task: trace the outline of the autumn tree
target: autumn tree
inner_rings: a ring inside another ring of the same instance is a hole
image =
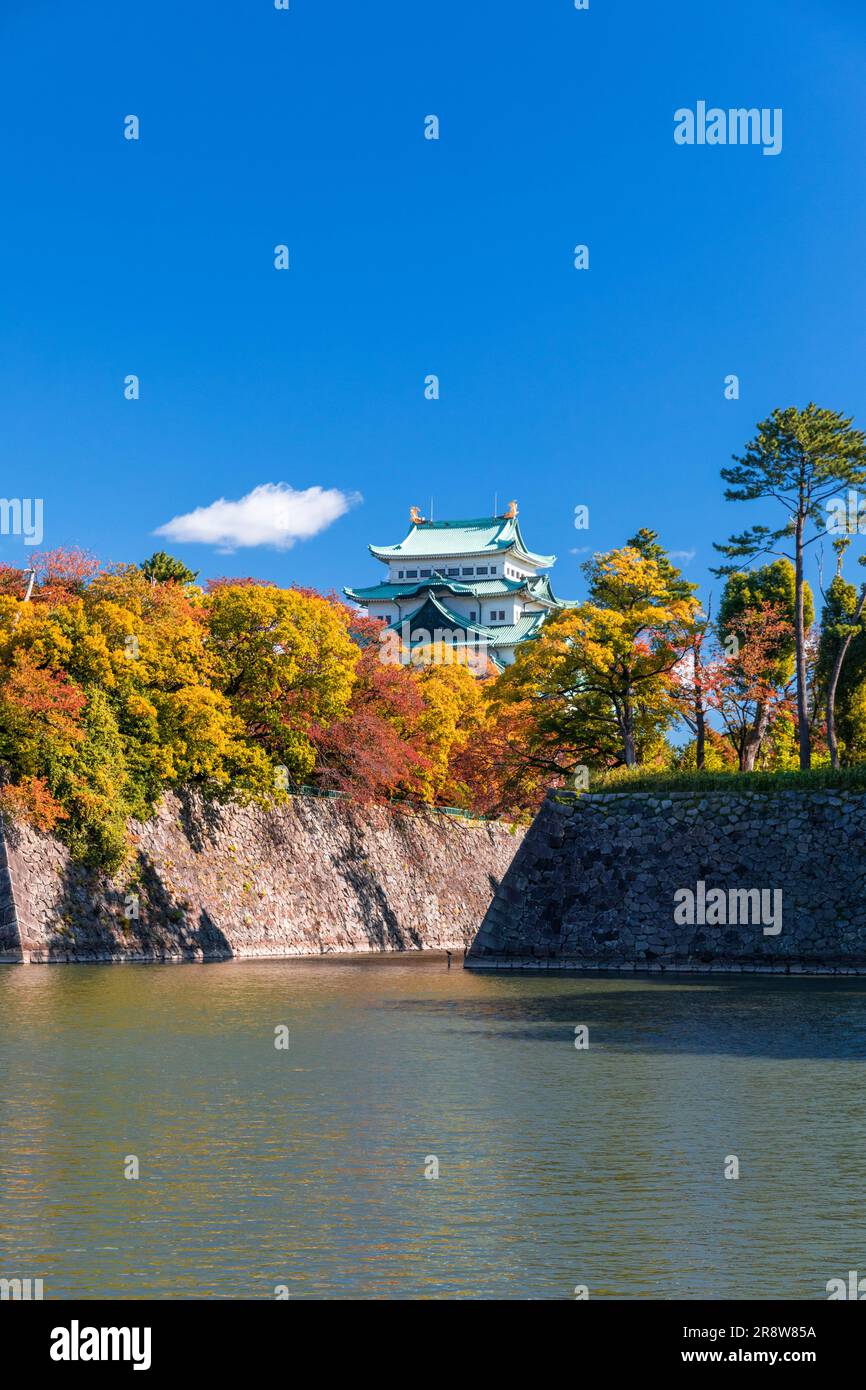
[[[655,533],[641,530],[624,548],[596,556],[582,567],[589,584],[588,601],[554,614],[545,624],[539,637],[519,652],[516,662],[501,676],[499,700],[530,702],[537,711],[527,733],[529,754],[560,776],[582,762],[599,766],[637,765],[643,748],[656,745],[676,716],[673,670],[689,646],[698,605],[692,590],[658,545]]]
[[[736,754],[740,771],[753,771],[765,739],[788,698],[786,680],[793,672],[793,627],[782,606],[764,601],[752,606],[740,606],[736,594],[727,606],[729,614],[735,608],[736,640],[729,650],[722,649],[705,672],[708,705],[720,718]],[[723,597],[722,609],[727,608]]]
[[[0,596],[0,756],[15,786],[39,788],[39,796],[8,792],[7,806],[45,828],[52,815],[48,795],[60,809],[58,831],[78,856],[110,867],[124,853],[126,820],[151,816],[165,789],[192,785],[209,794],[263,795],[274,786],[271,761],[246,738],[244,727],[216,682],[218,663],[210,648],[202,594],[174,584],[152,586],[134,565],[93,574],[77,565],[49,564],[30,601]]]
[[[671,770],[675,773],[692,773],[697,771],[716,772],[737,772],[739,761],[730,740],[725,733],[714,728],[708,723],[705,729],[705,733],[702,765],[698,767],[696,740],[693,738],[674,752],[671,762]],[[705,689],[705,696],[709,696],[709,689]]]
[[[696,771],[704,771],[706,766],[707,722],[707,686],[705,671],[712,634],[710,614],[697,613],[683,655],[673,670],[673,692],[678,715],[694,737],[694,759]]]
[[[538,706],[532,702],[500,698],[500,677],[482,684],[485,706],[484,716],[471,737],[452,750],[450,776],[464,788],[465,804],[481,814],[525,821],[539,809],[548,785],[568,770],[562,762],[552,774],[551,761],[555,759],[555,749],[539,744],[536,720]]]
[[[736,741],[742,744],[742,769],[752,771],[772,721],[782,702],[794,672],[795,655],[796,579],[794,566],[785,558],[770,564],[728,575],[719,606],[717,630],[725,654],[714,665],[714,696],[717,708],[722,698],[731,709],[738,709]],[[814,605],[810,587],[806,582],[802,589],[803,614],[807,632],[814,621]],[[772,625],[772,641],[770,629],[761,632],[759,614],[766,614]],[[752,712],[751,722],[742,727],[740,719],[747,706]]]
[[[4,562],[0,564],[0,595],[15,598],[24,598],[28,585],[29,572],[21,568]]]
[[[320,730],[347,716],[359,652],[348,632],[349,610],[323,598],[270,587],[223,585],[207,597],[208,644],[214,658],[216,687],[225,695],[248,737],[278,765],[286,768],[291,779],[302,782],[316,765],[312,729]]]
[[[100,569],[99,559],[80,547],[58,547],[51,550],[33,552],[31,565],[38,584],[32,593],[33,602],[49,604],[58,603],[85,594],[88,585]]]
[[[486,716],[486,704],[481,683],[466,665],[458,661],[435,661],[417,670],[425,708],[414,726],[424,762],[420,778],[421,797],[427,802],[470,808],[469,789],[460,772],[464,751],[483,735]]]
[[[7,812],[22,816],[43,830],[51,830],[69,815],[57,795],[61,767],[75,759],[85,735],[82,718],[86,703],[85,694],[61,671],[44,667],[24,648],[7,652],[0,676],[0,762],[9,780],[3,788],[2,803]]]
[[[420,794],[426,763],[417,735],[417,727],[426,707],[416,671],[403,664],[383,660],[383,648],[378,639],[382,625],[370,617],[352,615],[350,632],[359,649],[349,704],[343,716],[323,726],[316,724],[310,732],[316,755],[316,785],[337,790],[361,800],[385,800],[399,793],[412,797]]]

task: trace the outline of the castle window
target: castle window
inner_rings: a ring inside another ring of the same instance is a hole
[[[420,569],[420,577],[431,577],[431,569]]]
[[[476,613],[474,610],[470,612],[470,621],[474,622],[476,619]]]
[[[471,576],[475,573],[473,567],[465,567],[462,571],[463,576]]]
[[[417,578],[418,574],[417,570],[406,570],[406,579],[413,578]]]
[[[447,573],[448,577],[459,576],[459,567],[451,567],[453,568],[448,568]]]
[[[404,578],[404,574],[403,570],[398,572],[398,576],[399,580]]]
[[[479,576],[480,575],[484,574],[485,576],[488,572],[488,566],[478,566],[476,572]]]
[[[497,572],[497,566],[494,565],[490,567],[490,573],[492,574],[496,574]]]

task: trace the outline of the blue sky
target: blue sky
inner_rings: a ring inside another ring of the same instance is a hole
[[[4,0],[0,12],[3,215],[0,221],[0,424],[5,496],[44,497],[45,545],[82,544],[109,560],[139,560],[163,544],[205,575],[244,574],[329,588],[376,582],[380,569],[365,547],[399,540],[412,502],[442,518],[483,514],[517,497],[527,543],[560,556],[552,579],[565,597],[584,592],[575,547],[606,550],[648,524],[703,584],[718,541],[758,516],[723,499],[719,471],[773,406],[817,401],[866,421],[864,246],[866,227],[866,8],[857,0],[726,0],[726,4],[592,0],[584,13],[569,0],[293,1],[287,14],[264,0],[177,5]],[[324,531],[285,550],[167,542],[152,533],[175,516],[276,483],[362,496]],[[754,147],[677,147],[673,112],[703,99],[711,105],[783,108],[783,152],[773,159]],[[27,553],[19,538],[0,537],[0,558],[18,564]],[[573,269],[574,244],[590,245],[590,271]],[[124,400],[126,374],[140,375],[141,400]],[[590,530],[574,531],[574,505],[590,507]],[[141,118],[140,141],[123,139],[125,115]],[[440,117],[440,141],[423,139],[424,116]],[[274,270],[276,244],[289,245],[291,270]],[[441,399],[424,400],[427,373],[441,377]],[[726,374],[740,376],[740,400],[724,400]]]

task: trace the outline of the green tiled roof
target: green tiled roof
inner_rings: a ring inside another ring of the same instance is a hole
[[[386,582],[366,587],[344,589],[345,595],[356,602],[364,603],[370,600],[391,600],[428,591],[447,592],[483,598],[507,595],[526,590],[541,599],[548,596],[549,586],[538,588],[535,581],[526,581],[502,579],[476,580],[463,581],[434,574],[431,578],[415,581],[390,583]]]
[[[541,627],[546,616],[543,612],[529,615],[520,619],[516,623],[509,625],[496,625],[488,629],[490,636],[490,645],[503,647],[514,645],[536,636]]]
[[[545,567],[552,565],[557,557],[538,555],[528,550],[523,541],[517,518],[488,517],[467,520],[434,522],[426,521],[414,523],[405,539],[395,546],[369,546],[371,553],[377,558],[385,561],[479,554],[497,555],[513,549],[536,566]]]
[[[401,622],[390,623],[383,631],[399,631],[404,621],[410,628],[417,623],[433,635],[437,626],[441,628],[446,624],[454,628],[477,636],[491,648],[509,647],[536,636],[545,617],[544,613],[533,614],[520,619],[516,623],[490,626],[474,622],[448,608],[435,594],[429,594],[425,601],[411,614],[406,615]]]

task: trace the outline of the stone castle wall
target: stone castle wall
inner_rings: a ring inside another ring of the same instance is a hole
[[[342,800],[299,798],[276,810],[211,806],[194,797],[169,796],[151,822],[133,825],[134,852],[129,869],[110,880],[74,864],[59,840],[10,824],[0,835],[0,961],[171,960],[465,948],[470,942],[524,832],[500,824],[468,823],[436,813],[413,814],[398,808],[358,805]]]
[[[866,971],[866,793],[779,790],[768,792],[549,794],[497,891],[466,962],[476,968],[553,968],[635,970]],[[695,918],[700,915],[699,900],[722,888],[724,922],[675,920],[689,911],[677,891],[690,890],[696,895]],[[763,905],[779,901],[782,928],[775,935],[769,912],[755,923],[751,915],[759,905],[738,904],[736,924],[731,890],[771,890]]]

